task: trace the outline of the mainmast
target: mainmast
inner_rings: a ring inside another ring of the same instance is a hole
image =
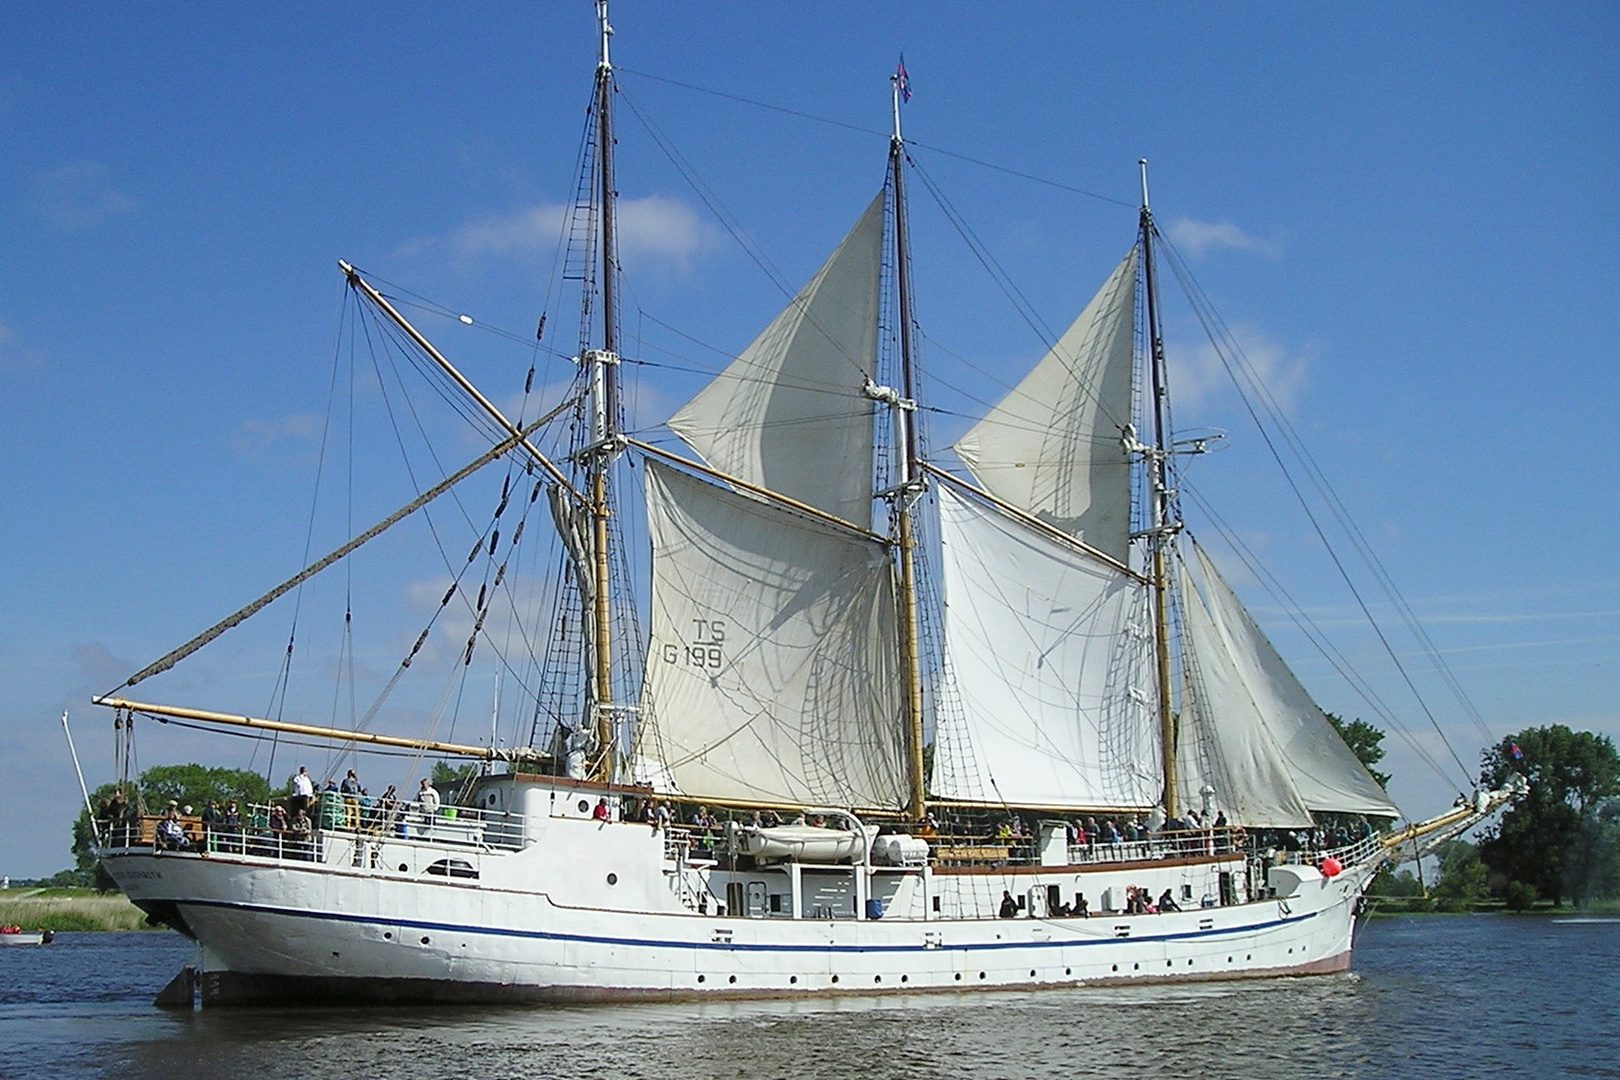
[[[612,780],[615,772],[615,695],[612,672],[610,541],[611,508],[608,471],[621,446],[618,424],[618,376],[613,148],[611,117],[613,75],[609,51],[612,30],[607,17],[607,0],[596,0],[600,42],[595,84],[597,185],[595,193],[602,323],[599,349],[586,349],[581,361],[589,367],[592,438],[582,455],[588,477],[593,529],[594,696],[593,701],[597,754],[591,773],[593,780]]]
[[[897,481],[891,494],[896,511],[900,569],[899,595],[901,666],[906,714],[906,745],[908,760],[908,812],[914,820],[921,820],[925,812],[926,784],[924,768],[923,719],[915,574],[915,538],[911,509],[922,490],[918,460],[917,437],[911,415],[916,409],[911,331],[912,320],[908,241],[903,180],[904,147],[900,126],[900,105],[909,94],[903,60],[892,79],[893,126],[889,157],[894,204],[893,234],[896,270],[896,305],[901,383],[900,392],[887,391],[877,398],[891,405],[898,462]]]
[[[1167,816],[1178,817],[1175,717],[1172,710],[1171,689],[1172,674],[1169,635],[1168,549],[1172,537],[1180,528],[1167,475],[1167,461],[1172,451],[1162,333],[1159,323],[1157,288],[1153,257],[1154,227],[1148,194],[1146,158],[1139,161],[1141,185],[1140,234],[1148,327],[1149,364],[1154,426],[1154,444],[1144,450],[1152,486],[1151,577],[1153,594],[1162,768],[1164,779],[1163,806]]]

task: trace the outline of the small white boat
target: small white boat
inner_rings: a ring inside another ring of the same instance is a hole
[[[37,945],[50,944],[54,939],[54,930],[41,930],[29,932],[13,928],[0,929],[0,945]]]
[[[790,860],[801,863],[824,864],[851,863],[860,859],[864,847],[862,834],[858,831],[821,826],[796,824],[783,826],[740,825],[735,831],[737,850],[762,862]]]

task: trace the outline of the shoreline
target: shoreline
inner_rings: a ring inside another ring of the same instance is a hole
[[[56,932],[107,931],[130,931],[160,929],[148,926],[144,914],[121,893],[102,893],[86,888],[58,888],[38,887],[0,890],[0,924],[17,925],[28,931],[46,929]]]

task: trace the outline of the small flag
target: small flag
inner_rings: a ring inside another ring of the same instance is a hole
[[[903,54],[901,54],[894,78],[902,101],[908,103],[912,96],[909,85],[909,77],[904,63]]]
[[[1521,761],[1524,757],[1524,753],[1516,742],[1511,742],[1509,748],[1509,755],[1513,761]]]

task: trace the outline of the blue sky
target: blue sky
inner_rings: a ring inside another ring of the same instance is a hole
[[[636,414],[649,424],[696,386],[687,368],[717,367],[769,319],[782,299],[657,146],[672,144],[791,289],[810,274],[881,184],[892,66],[903,50],[916,92],[904,115],[914,154],[1049,328],[1062,329],[1132,241],[1137,158],[1151,158],[1157,217],[1302,434],[1494,734],[1554,722],[1619,737],[1620,577],[1615,558],[1620,496],[1606,436],[1620,391],[1616,305],[1620,16],[1610,4],[680,4],[617,0],[614,17],[630,341],[673,366],[641,370]],[[0,552],[0,761],[0,874],[33,876],[61,869],[78,794],[57,717],[69,709],[91,784],[111,777],[110,722],[87,701],[298,568],[343,292],[336,259],[524,336],[548,303],[556,209],[570,198],[595,48],[591,4],[48,4],[20,0],[0,10]],[[1189,480],[1233,522],[1389,699],[1424,752],[1450,760],[1285,500],[1262,477],[1263,451],[1183,311],[1169,329],[1181,424],[1230,431],[1229,450],[1198,462]],[[942,407],[964,414],[991,372],[1031,364],[1041,351],[914,180],[918,311],[931,361],[972,358],[976,374],[936,377]],[[444,319],[426,327],[496,397],[520,391],[528,354]],[[1249,581],[1237,585],[1327,709],[1372,718]],[[1447,805],[1461,780],[1434,774],[1392,733],[1393,794],[1414,815]],[[153,730],[141,761],[250,762],[237,741]],[[1472,768],[1484,737],[1463,709],[1417,666],[1433,719]],[[260,700],[268,662],[238,646],[176,693],[239,679]]]

